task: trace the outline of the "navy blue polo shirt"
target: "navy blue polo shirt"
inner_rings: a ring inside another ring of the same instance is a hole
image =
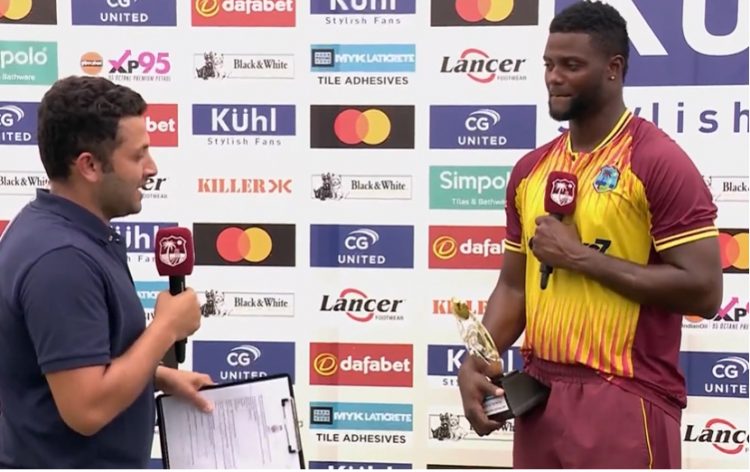
[[[106,365],[129,349],[145,328],[145,316],[128,268],[125,244],[110,227],[92,213],[66,199],[38,189],[35,200],[25,206],[7,228],[0,242],[0,467],[23,468],[146,468],[150,456],[154,427],[154,385],[150,383],[132,405],[96,434],[88,437],[78,434],[64,423],[55,404],[44,374],[87,366]]]

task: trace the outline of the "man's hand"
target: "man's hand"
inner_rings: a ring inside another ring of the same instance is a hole
[[[483,408],[483,401],[486,396],[500,396],[504,394],[503,390],[490,382],[487,376],[501,373],[496,371],[490,372],[486,363],[477,360],[467,355],[458,372],[458,382],[465,416],[478,436],[485,436],[502,427],[502,423],[488,419]]]
[[[191,402],[199,409],[207,413],[213,411],[213,405],[198,392],[201,387],[215,384],[208,375],[189,371],[182,371],[162,366],[158,366],[156,373],[156,388],[168,394],[182,398]]]
[[[532,252],[539,261],[548,265],[554,268],[571,269],[575,254],[579,253],[585,246],[581,244],[580,238],[574,225],[561,222],[551,215],[540,216],[536,220],[536,227],[531,246]]]

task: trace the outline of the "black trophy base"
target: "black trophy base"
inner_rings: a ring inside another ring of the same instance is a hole
[[[546,401],[549,395],[550,389],[546,386],[527,374],[518,371],[514,371],[493,380],[494,384],[504,389],[504,397],[487,397],[483,404],[485,412],[490,420],[502,422],[521,416]]]

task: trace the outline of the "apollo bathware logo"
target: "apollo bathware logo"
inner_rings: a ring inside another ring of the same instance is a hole
[[[72,0],[72,25],[114,26],[131,26],[135,27],[146,26],[176,26],[176,0]]]
[[[702,1],[692,2],[680,0],[632,0],[617,2],[617,9],[627,23],[631,45],[628,71],[625,84],[631,86],[671,86],[748,85],[749,48],[747,35],[750,18],[747,0],[733,1]],[[578,0],[555,0],[555,13],[559,12]]]
[[[50,85],[58,79],[58,65],[57,42],[27,41],[0,41],[0,85]]]

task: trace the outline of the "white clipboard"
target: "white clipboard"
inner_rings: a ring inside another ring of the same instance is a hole
[[[304,469],[304,461],[295,400],[290,375],[281,374],[262,378],[204,387],[200,393],[214,403],[214,412],[204,413],[185,400],[166,394],[159,395],[156,399],[161,450],[164,469]]]

